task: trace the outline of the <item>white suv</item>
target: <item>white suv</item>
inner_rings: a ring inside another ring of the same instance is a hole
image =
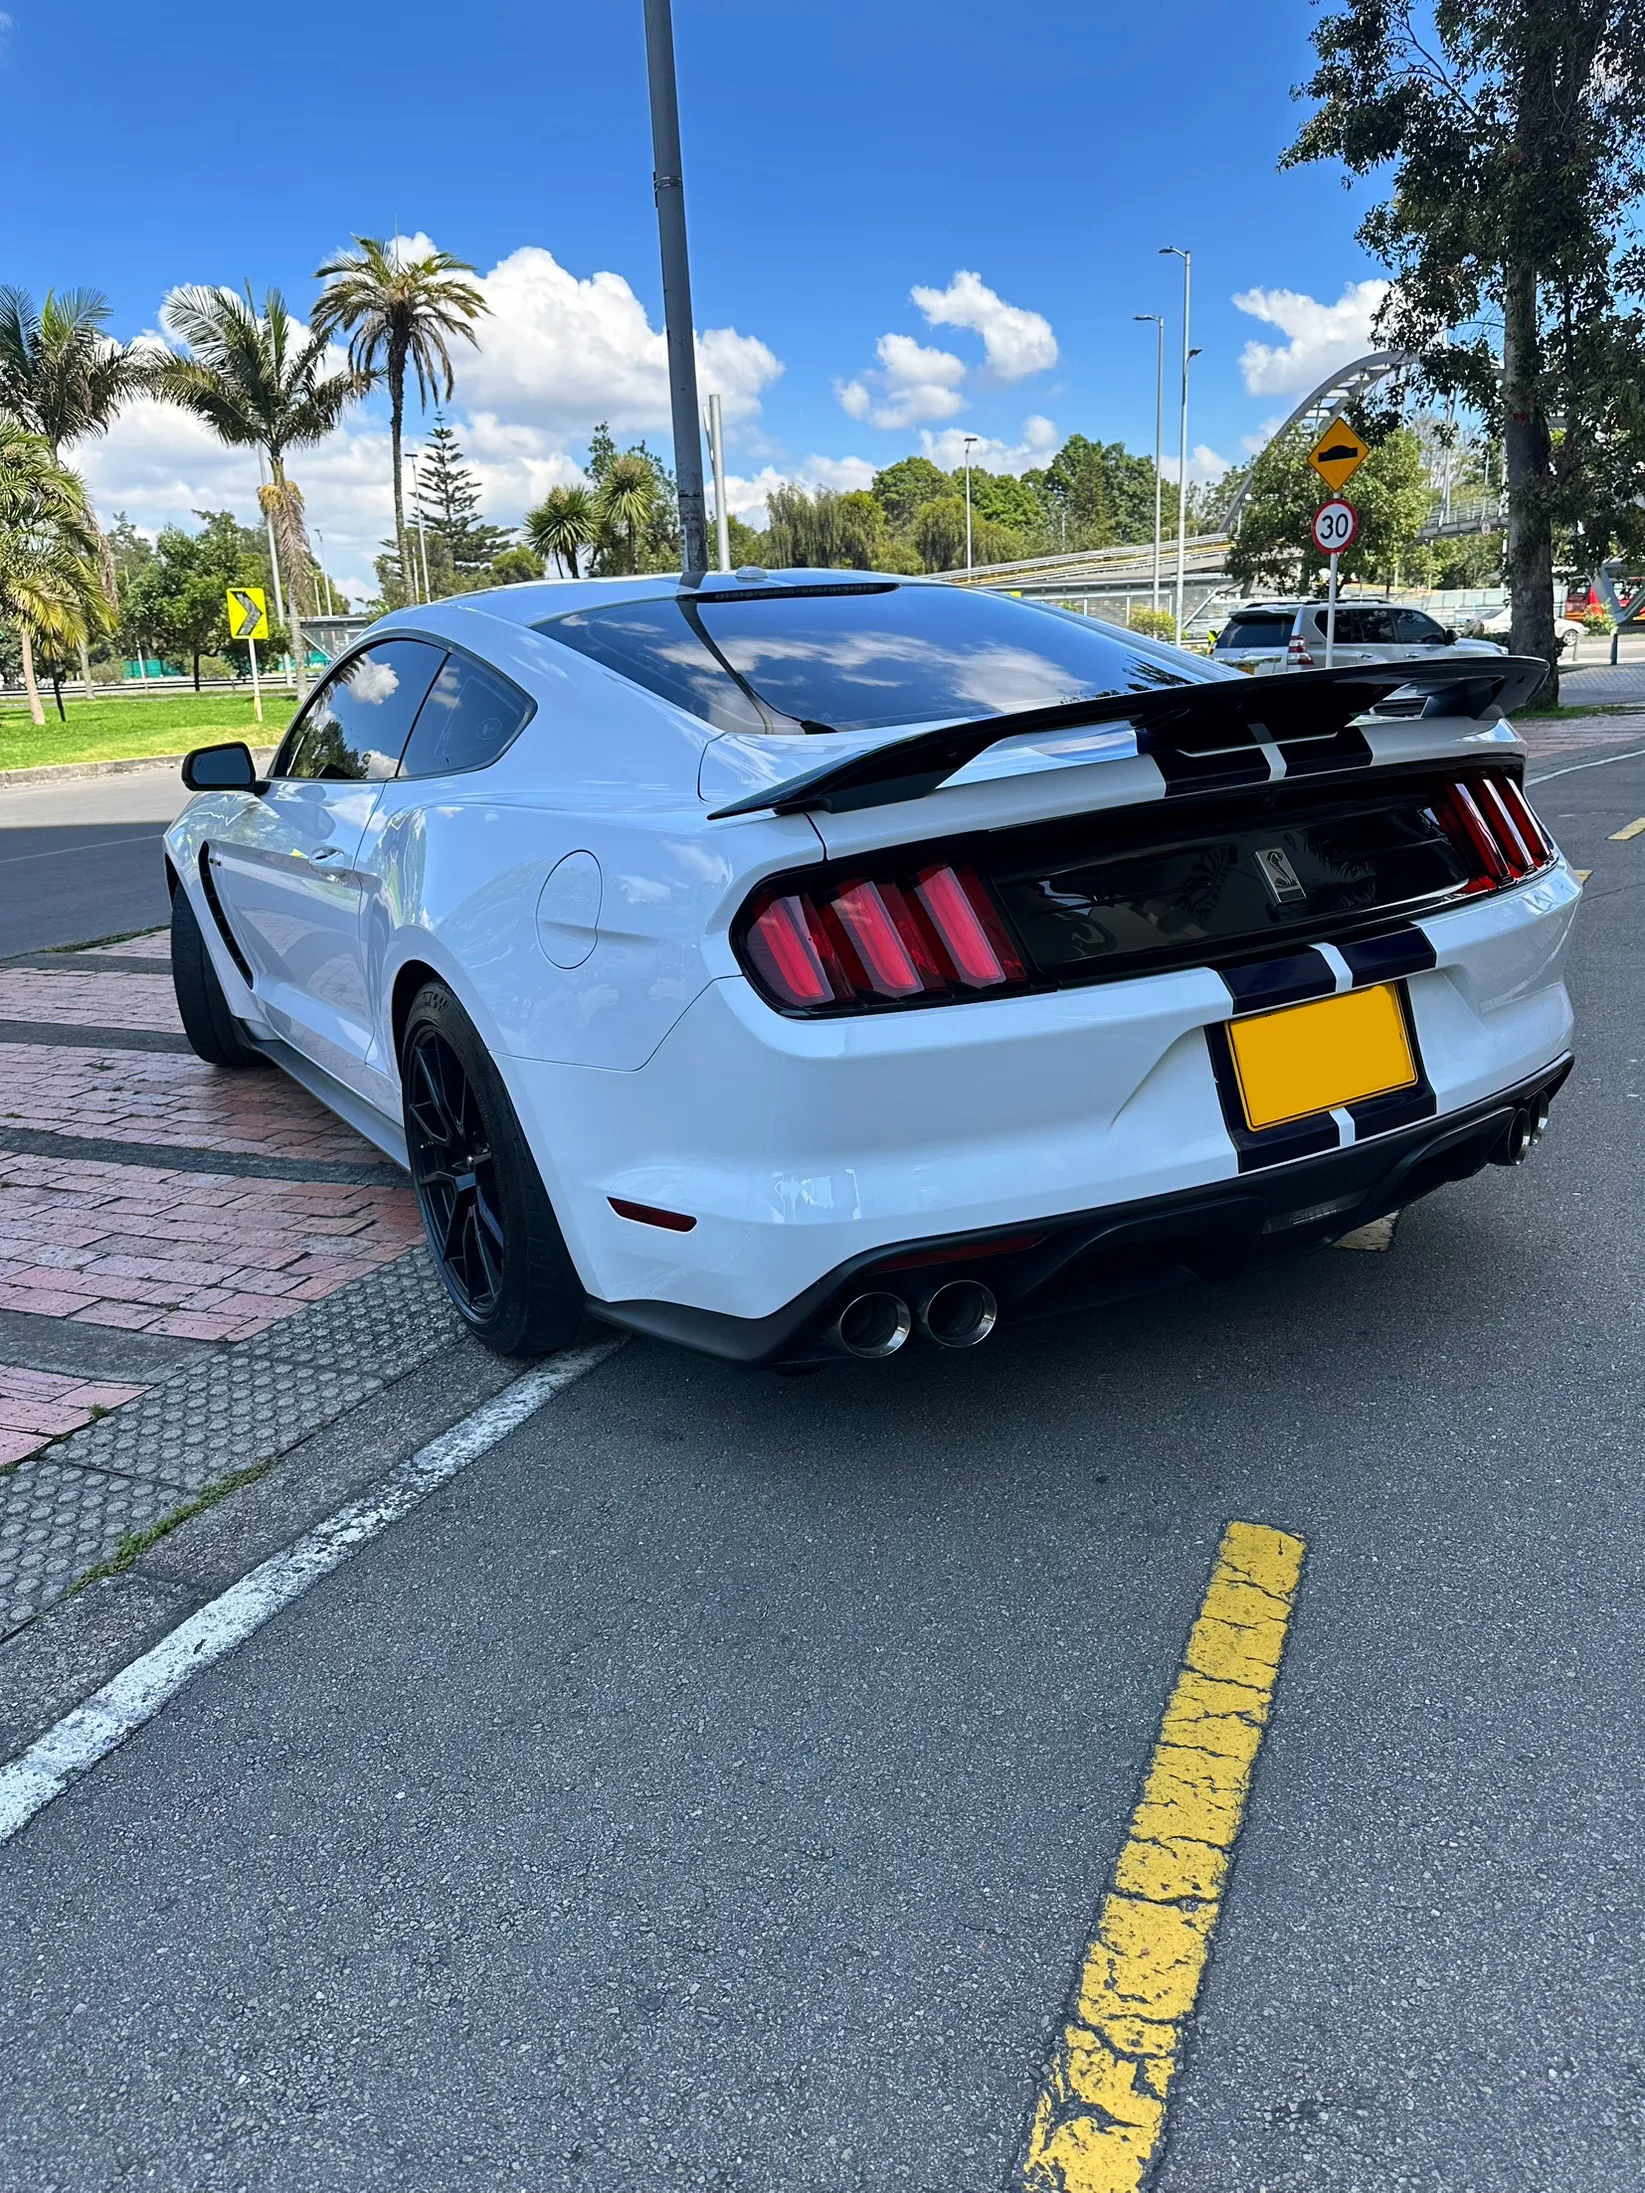
[[[1498,655],[1501,650],[1488,641],[1462,639],[1421,610],[1388,602],[1358,598],[1338,603],[1334,652],[1335,668],[1402,660],[1428,660],[1475,653]],[[1256,674],[1325,666],[1327,603],[1318,598],[1305,601],[1253,602],[1233,611],[1212,648],[1215,661]]]

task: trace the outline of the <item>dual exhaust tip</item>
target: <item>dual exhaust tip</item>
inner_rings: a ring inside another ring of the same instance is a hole
[[[1518,1110],[1511,1123],[1498,1162],[1511,1166],[1523,1163],[1540,1140],[1548,1125],[1551,1099],[1547,1093],[1543,1093]]]
[[[998,1302],[989,1288],[974,1280],[955,1280],[944,1283],[911,1303],[892,1291],[868,1291],[849,1300],[827,1330],[829,1340],[844,1353],[863,1360],[881,1360],[898,1352],[916,1330],[927,1341],[948,1349],[966,1349],[988,1339],[998,1321]]]

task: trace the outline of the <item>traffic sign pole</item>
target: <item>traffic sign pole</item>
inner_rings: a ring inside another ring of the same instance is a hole
[[[1333,552],[1329,558],[1329,584],[1326,635],[1325,668],[1333,668],[1338,595],[1338,575],[1339,555]]]
[[[263,716],[255,638],[247,641],[250,663],[251,677],[253,686],[255,719],[260,725],[263,721]]]

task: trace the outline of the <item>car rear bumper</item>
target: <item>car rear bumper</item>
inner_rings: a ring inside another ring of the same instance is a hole
[[[1203,967],[1010,999],[815,1022],[773,1013],[739,977],[710,983],[639,1070],[619,1073],[507,1056],[499,1060],[594,1308],[650,1330],[702,1328],[696,1344],[759,1361],[779,1349],[844,1278],[909,1245],[1087,1223],[1098,1213],[1172,1209],[1196,1195],[1270,1217],[1349,1193],[1284,1184],[1329,1153],[1374,1202],[1386,1152],[1422,1147],[1460,1122],[1494,1120],[1565,1070],[1573,1022],[1561,970],[1579,886],[1562,865],[1520,888],[1465,905],[1408,930],[1432,963],[1400,973],[1424,1072],[1420,1103],[1368,1112],[1321,1133],[1256,1141],[1237,1134],[1215,1063],[1220,1030],[1237,1009],[1224,976]],[[679,1232],[619,1215],[612,1199],[688,1221]],[[747,1345],[706,1337],[747,1326]]]
[[[769,1316],[745,1319],[662,1300],[592,1303],[595,1313],[609,1322],[745,1365],[823,1361],[837,1352],[827,1333],[844,1304],[863,1291],[892,1292],[912,1302],[952,1279],[978,1281],[993,1292],[1001,1319],[1015,1322],[1099,1305],[1190,1279],[1222,1278],[1321,1246],[1491,1164],[1517,1163],[1535,1142],[1573,1062],[1568,1056],[1541,1075],[1456,1115],[1230,1183],[1067,1216],[1006,1234],[934,1237],[855,1257]]]

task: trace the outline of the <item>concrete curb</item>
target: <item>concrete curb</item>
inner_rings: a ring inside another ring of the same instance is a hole
[[[154,770],[179,771],[185,756],[180,754],[141,757],[75,764],[53,765],[0,771],[0,792],[33,785],[80,780]],[[271,746],[251,749],[258,768],[265,767],[277,749]]]

